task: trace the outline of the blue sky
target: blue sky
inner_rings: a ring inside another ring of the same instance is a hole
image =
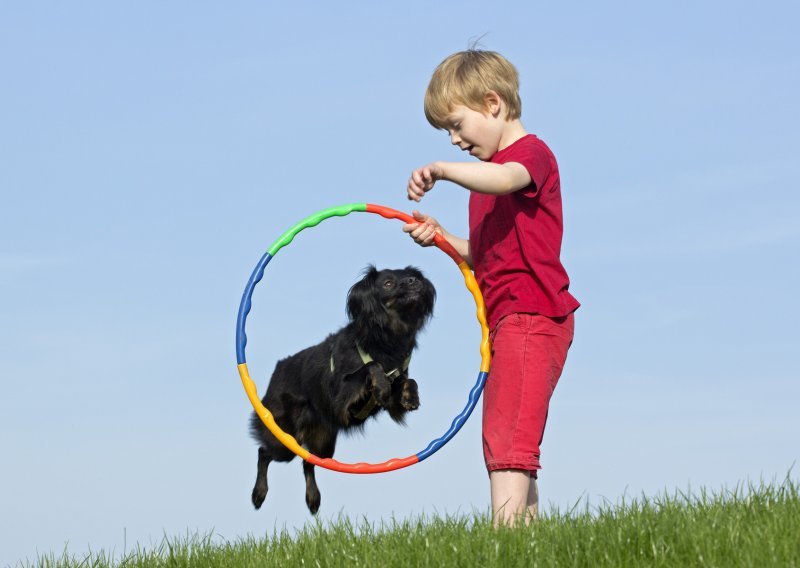
[[[264,251],[290,224],[330,205],[368,201],[410,211],[404,189],[410,170],[430,161],[463,158],[422,116],[422,94],[437,62],[476,38],[514,61],[522,76],[523,124],[550,144],[561,166],[566,226],[563,255],[580,307],[573,349],[551,407],[540,484],[543,503],[565,508],[584,496],[594,503],[627,495],[785,476],[798,458],[798,344],[800,123],[798,8],[793,3],[679,2],[665,4],[501,2],[489,3],[386,3],[36,2],[0,4],[0,431],[0,566],[51,551],[123,550],[124,539],[147,546],[167,535],[212,531],[227,540],[308,522],[300,462],[272,466],[266,506],[256,513],[248,501],[255,475],[256,447],[247,434],[249,407],[235,369],[234,328],[237,305],[250,271]],[[355,213],[302,234],[271,263],[248,322],[248,363],[262,393],[275,360],[319,340],[344,323],[344,295],[366,264],[421,267],[440,290],[436,312],[410,368],[421,386],[422,407],[404,430],[385,419],[339,445],[337,458],[351,462],[412,455],[446,430],[477,375],[479,332],[470,298],[453,263],[437,250],[415,247],[395,223]],[[488,509],[488,485],[480,450],[478,414],[446,448],[416,467],[375,477],[318,472],[324,519],[341,514],[369,520]],[[420,206],[454,232],[466,233],[467,192],[441,183]]]

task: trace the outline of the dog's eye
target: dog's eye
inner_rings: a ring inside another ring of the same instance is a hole
[[[388,289],[393,287],[395,284],[396,283],[392,280],[386,280],[383,284],[384,288]]]

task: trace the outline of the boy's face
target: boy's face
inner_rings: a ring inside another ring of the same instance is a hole
[[[471,155],[483,161],[489,161],[499,148],[506,121],[488,110],[484,112],[477,111],[462,105],[454,105],[453,109],[448,116],[445,127],[450,136],[451,143],[466,151]]]

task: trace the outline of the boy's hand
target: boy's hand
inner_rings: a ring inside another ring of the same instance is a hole
[[[413,171],[409,180],[407,189],[408,193],[408,199],[419,202],[427,191],[432,189],[436,181],[443,178],[443,173],[442,168],[438,163],[434,162]]]
[[[425,215],[420,212],[415,210],[412,214],[414,218],[419,223],[408,223],[403,226],[403,231],[409,233],[412,238],[419,244],[426,247],[434,245],[434,238],[436,233],[444,235],[444,230],[435,218]]]

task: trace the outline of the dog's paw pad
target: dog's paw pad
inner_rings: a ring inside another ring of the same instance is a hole
[[[415,384],[411,385],[408,382],[403,389],[400,402],[402,407],[406,410],[410,411],[418,409],[420,405],[419,395]]]

